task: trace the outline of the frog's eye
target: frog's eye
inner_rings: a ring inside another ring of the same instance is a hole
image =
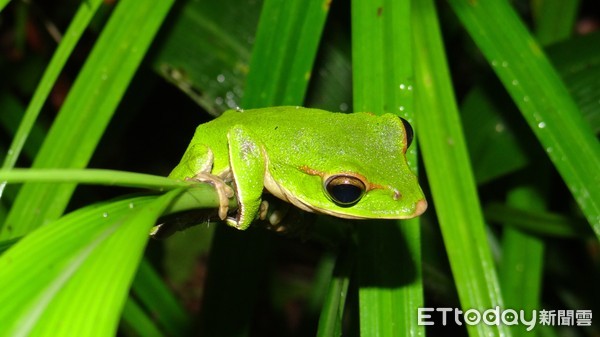
[[[412,127],[408,121],[401,117],[400,118],[404,126],[406,134],[407,145],[407,149],[411,145],[413,138],[413,131]]]
[[[330,197],[338,206],[345,207],[351,206],[357,203],[361,198],[363,196],[366,189],[364,182],[356,177],[347,175],[337,175],[330,177],[326,180],[324,185],[327,192]]]

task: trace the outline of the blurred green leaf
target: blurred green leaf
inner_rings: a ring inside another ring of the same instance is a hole
[[[148,314],[165,332],[168,336],[184,336],[189,334],[191,330],[192,321],[176,298],[147,260],[143,259],[140,264],[136,275],[133,281],[132,290],[136,297],[143,306]]]
[[[507,1],[494,1],[473,3],[467,0],[451,0],[450,3],[459,18],[502,82],[565,182],[598,237],[600,237],[600,189],[595,187],[600,185],[600,144],[589,126],[582,117],[580,112],[560,78],[538,45]]]
[[[600,31],[583,36],[579,36],[553,45],[547,48],[546,51],[552,63],[560,75],[580,110],[584,118],[589,124],[596,135],[600,134],[600,79],[600,36]]]
[[[502,100],[503,95],[498,95],[499,86],[492,86],[495,90],[487,86],[479,86],[469,92],[463,102],[461,109],[461,119],[469,151],[469,156],[473,164],[475,178],[478,184],[486,183],[501,176],[525,167],[530,161],[527,151],[522,145],[526,143],[526,138],[510,119],[509,111],[514,110],[514,106]]]
[[[566,39],[570,36],[575,26],[576,14],[579,8],[581,0],[562,1],[564,0],[532,0],[533,17],[536,25],[535,33],[538,41],[542,44],[546,44]]]
[[[185,1],[175,8],[169,29],[162,33],[158,52],[153,58],[153,67],[166,79],[175,85],[212,115],[217,116],[225,110],[239,106],[249,65],[251,50],[255,40],[255,33],[261,7],[263,1],[241,1]]]
[[[540,148],[532,146],[534,139],[525,123],[518,119],[518,111],[514,103],[508,101],[510,97],[506,94],[504,89],[488,80],[471,90],[462,102],[461,117],[476,178],[478,184],[488,182],[500,176],[513,172],[539,160]],[[580,37],[569,39],[547,48],[546,52],[567,86],[585,119],[595,134],[600,133],[600,82],[596,79],[600,78],[600,32]]]
[[[130,297],[125,303],[123,310],[122,319],[127,327],[130,327],[138,336],[149,337],[159,337],[164,336],[153,321],[136,301]]]
[[[317,332],[317,337],[327,337],[342,336],[342,332],[344,313],[347,297],[349,284],[355,258],[355,251],[356,247],[349,247],[339,253],[335,262],[335,267],[330,274],[330,279],[328,288],[326,292],[324,302],[320,314],[319,324]]]

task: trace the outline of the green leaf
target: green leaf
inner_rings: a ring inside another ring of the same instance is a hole
[[[169,336],[183,336],[189,333],[192,321],[181,305],[174,296],[174,295],[147,260],[144,259],[139,266],[137,273],[133,282],[132,289],[138,299],[144,306],[148,315],[160,325]]]
[[[547,44],[568,38],[571,34],[575,25],[576,15],[580,5],[580,0],[563,1],[561,0],[532,0],[534,18],[536,25],[535,31],[538,41],[542,44]]]
[[[317,337],[325,337],[342,336],[342,330],[344,313],[350,280],[350,275],[352,274],[353,264],[356,247],[353,246],[339,252],[335,264],[335,268],[332,273],[326,295],[320,315],[317,333]]]
[[[259,23],[256,43],[253,50],[243,103],[242,107],[246,109],[282,105],[299,105],[303,102],[320,39],[321,34],[329,8],[329,2],[320,0],[304,1],[281,1],[267,0],[264,4]]]
[[[503,305],[499,283],[487,239],[485,226],[461,126],[447,65],[435,8],[431,1],[413,1],[413,46],[415,54],[416,133],[418,137],[438,219],[462,307],[466,310],[472,308],[483,310]],[[470,336],[511,336],[510,331],[505,325],[495,326],[481,324],[467,326]]]
[[[159,51],[152,61],[154,69],[212,115],[218,117],[224,110],[239,107],[250,60],[252,47],[254,43],[257,24],[263,1],[231,1],[184,1],[176,11],[178,15],[169,20],[169,28],[163,32]]]
[[[418,219],[400,222],[376,221],[358,224],[359,295],[360,329],[361,336],[410,336],[424,333],[424,327],[417,324],[417,308],[423,306],[422,283],[420,263],[420,227]],[[412,122],[414,114],[413,79],[413,55],[411,45],[412,36],[410,2],[389,0],[376,2],[361,0],[354,0],[351,7],[352,31],[353,91],[354,111],[368,111],[379,115],[388,112],[397,114]],[[412,145],[407,155],[411,168],[416,171],[416,145]]]
[[[163,211],[182,190],[175,190],[160,197],[138,197],[86,207],[63,217],[51,224],[40,228],[24,238],[0,256],[0,301],[5,304],[0,309],[0,320],[4,323],[0,336],[54,336],[58,335],[87,336],[103,336],[114,335],[119,321],[120,311],[124,304],[128,291],[148,238],[148,232]]]
[[[481,1],[476,3],[466,0],[451,0],[450,3],[457,15],[500,79],[565,182],[596,234],[600,239],[600,189],[596,188],[600,185],[600,144],[571,97],[567,89],[539,46],[529,33],[507,1]]]
[[[56,183],[61,182],[97,184],[144,188],[150,188],[162,190],[168,188],[172,189],[175,188],[189,186],[189,183],[178,181],[165,177],[139,173],[112,170],[94,169],[14,169],[10,170],[0,170],[0,179],[9,183],[38,182],[52,182]]]
[[[303,101],[319,41],[320,32],[323,28],[328,8],[322,0],[303,1],[267,0],[263,6],[247,82],[242,105],[246,109],[284,104],[301,105]],[[269,236],[263,231],[250,229],[244,232],[218,225],[215,231],[209,263],[208,278],[206,282],[202,321],[202,331],[204,335],[237,336],[244,336],[248,335],[252,317],[252,310],[259,286],[259,277],[265,272],[267,258],[270,252]],[[281,31],[272,27],[281,27]]]
[[[116,8],[83,67],[33,164],[33,168],[81,168],[86,166],[103,132],[164,18],[173,2],[172,0],[156,2],[125,0],[119,2]],[[75,187],[75,184],[48,185],[41,184],[24,184],[0,232],[0,238],[20,236],[60,216],[63,212]],[[31,212],[32,207],[36,207],[36,212]]]
[[[72,20],[52,59],[47,67],[43,76],[38,85],[21,123],[13,140],[10,148],[2,166],[3,169],[12,168],[15,164],[41,110],[48,96],[72,51],[84,32],[99,6],[104,2],[101,0],[91,0],[82,3],[74,18]],[[4,187],[0,184],[0,196]]]

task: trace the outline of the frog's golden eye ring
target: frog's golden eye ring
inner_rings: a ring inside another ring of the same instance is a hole
[[[363,196],[366,190],[366,186],[363,181],[356,177],[348,175],[336,175],[328,178],[324,184],[325,189],[331,200],[339,206],[344,207],[348,207],[357,203]]]
[[[405,128],[406,136],[407,148],[410,147],[411,144],[413,140],[413,137],[414,133],[412,127],[408,121],[401,117],[400,118]]]

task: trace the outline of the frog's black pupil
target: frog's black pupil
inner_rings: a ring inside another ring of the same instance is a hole
[[[339,185],[330,184],[327,189],[333,199],[337,203],[341,206],[350,206],[357,202],[361,197],[363,192],[361,188],[357,186],[350,184],[337,184]]]
[[[410,147],[411,144],[413,139],[413,131],[412,127],[408,121],[401,117],[400,118],[405,128],[407,143],[407,148]]]

